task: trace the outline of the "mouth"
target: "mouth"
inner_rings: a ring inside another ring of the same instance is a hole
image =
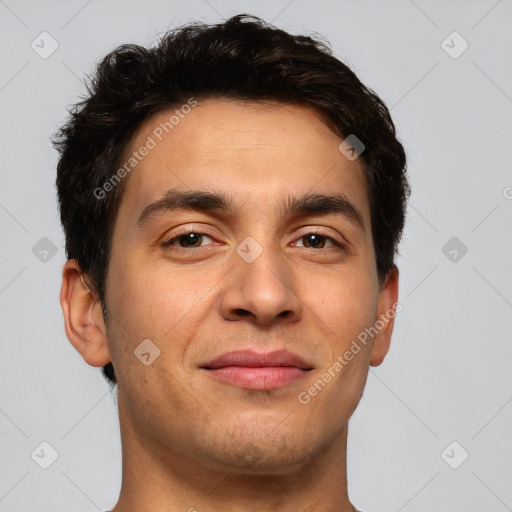
[[[237,351],[224,354],[199,367],[211,377],[237,387],[256,390],[267,390],[276,389],[293,383],[303,378],[314,368],[297,355],[284,350],[276,351],[265,354],[247,350],[248,351]]]

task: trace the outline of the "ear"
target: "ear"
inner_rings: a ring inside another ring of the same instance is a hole
[[[76,260],[68,260],[63,268],[60,301],[65,321],[65,329],[67,337],[71,343],[89,365],[96,367],[103,366],[111,361],[106,340],[106,328],[103,318],[101,304],[96,293],[92,291],[92,286],[88,285],[86,281],[87,276],[81,273]]]
[[[397,304],[398,296],[398,290],[399,272],[397,267],[393,266],[380,289],[378,303],[378,318],[376,322],[376,327],[378,330],[374,338],[370,363],[373,367],[381,364],[389,350],[396,312],[401,310],[401,305]]]

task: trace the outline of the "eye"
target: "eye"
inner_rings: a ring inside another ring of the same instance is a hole
[[[203,233],[193,232],[188,232],[174,237],[166,241],[162,244],[164,247],[177,245],[182,248],[195,248],[203,246],[202,242],[208,239],[212,241],[211,237]]]
[[[314,232],[313,233],[309,233],[300,237],[298,240],[302,242],[302,245],[297,245],[303,247],[310,248],[323,249],[334,246],[335,247],[343,247],[343,245],[334,238]],[[331,245],[326,247],[326,243],[332,244]]]
[[[192,231],[177,235],[162,243],[163,247],[175,246],[175,247],[187,249],[192,249],[202,247],[206,245],[210,245],[213,241],[212,237],[204,233]],[[344,248],[343,244],[332,237],[315,232],[311,232],[300,237],[294,245],[300,247],[316,249],[325,249],[331,247]]]

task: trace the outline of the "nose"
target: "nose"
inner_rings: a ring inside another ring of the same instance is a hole
[[[232,269],[225,278],[225,289],[221,299],[221,311],[224,318],[232,321],[245,319],[255,324],[265,325],[293,323],[299,320],[302,314],[303,304],[297,294],[296,286],[297,284],[291,264],[288,258],[278,250],[273,250],[265,248],[260,256],[251,262],[247,262],[237,254],[233,255],[235,261]]]

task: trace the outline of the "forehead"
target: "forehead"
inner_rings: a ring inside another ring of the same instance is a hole
[[[121,207],[124,213],[139,212],[149,203],[159,199],[169,189],[214,191],[233,196],[243,204],[252,201],[253,213],[267,212],[278,206],[279,197],[312,193],[325,193],[341,192],[355,204],[363,215],[366,225],[370,225],[366,180],[361,160],[350,161],[337,149],[342,139],[332,132],[315,111],[305,107],[274,102],[249,102],[215,99],[198,102],[196,106],[185,108],[178,106],[154,115],[141,126],[127,149],[126,158],[138,151],[140,160],[129,176]],[[140,157],[141,150],[144,146],[152,148]]]

